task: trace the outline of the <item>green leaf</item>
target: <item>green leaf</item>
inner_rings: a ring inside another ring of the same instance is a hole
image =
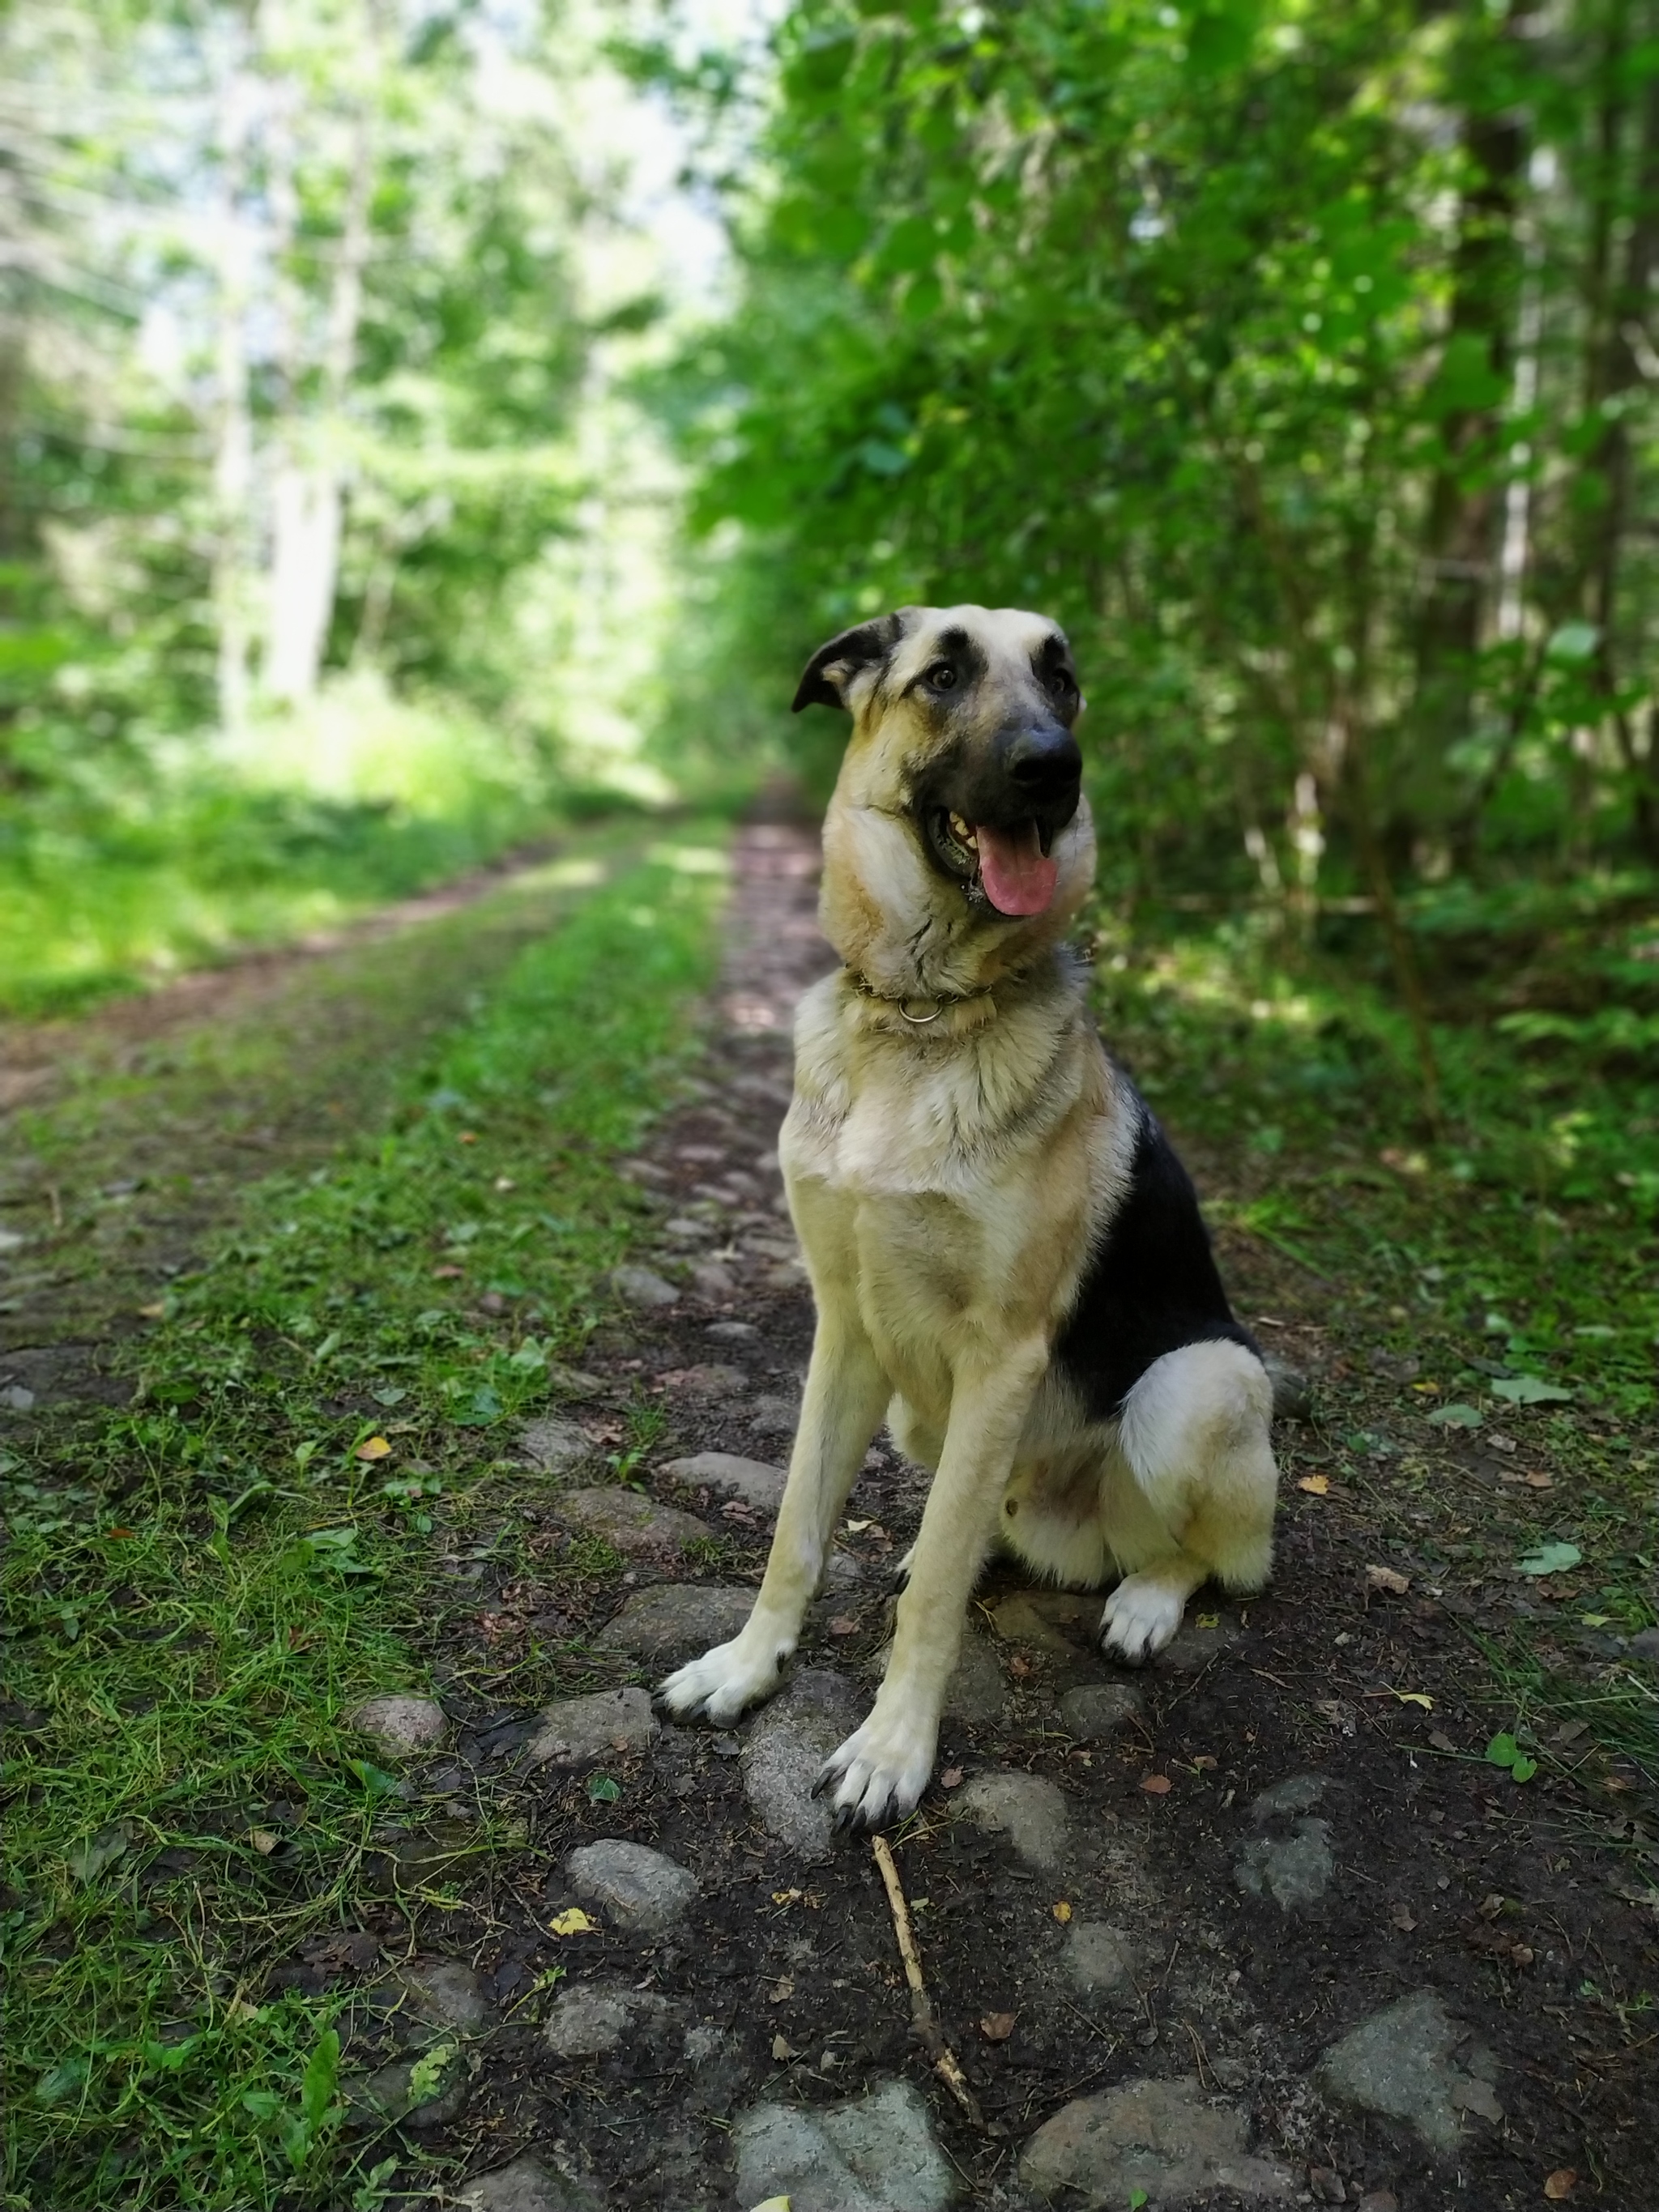
[[[337,2032],[331,2027],[322,2032],[307,2064],[301,2083],[301,2112],[313,2135],[321,2131],[330,2114],[339,2075],[340,2039]]]
[[[69,1869],[75,1880],[88,1884],[119,1859],[128,1850],[131,1838],[127,1824],[119,1822],[106,1826],[82,1844],[70,1858]]]
[[[1428,1417],[1431,1425],[1456,1427],[1472,1430],[1482,1426],[1483,1418],[1477,1407],[1464,1401],[1455,1401],[1436,1408]]]
[[[1580,1547],[1571,1542],[1558,1540],[1541,1545],[1521,1558],[1517,1564],[1522,1573],[1535,1577],[1552,1576],[1567,1571],[1581,1563],[1583,1556]]]
[[[1492,1738],[1486,1748],[1485,1756],[1486,1761],[1502,1768],[1512,1768],[1517,1758],[1522,1756],[1516,1738],[1509,1732],[1501,1732]]]
[[[597,1803],[611,1803],[619,1801],[623,1794],[618,1783],[608,1777],[596,1774],[589,1778],[586,1787],[586,1791],[591,1802]]]
[[[1517,1784],[1524,1784],[1531,1780],[1538,1771],[1537,1761],[1523,1754],[1520,1754],[1511,1762],[1510,1771],[1512,1781]]]
[[[376,1800],[399,1794],[403,1786],[399,1779],[365,1759],[352,1757],[346,1762],[349,1769],[372,1799]]]
[[[44,2073],[38,2079],[33,2094],[36,2102],[49,2106],[61,2103],[81,2090],[88,2077],[90,2062],[85,2056],[78,2056],[64,2061]]]
[[[1494,1380],[1491,1387],[1493,1395],[1511,1403],[1521,1405],[1571,1401],[1574,1394],[1571,1389],[1528,1374],[1517,1376]]]
[[[1561,625],[1551,635],[1546,647],[1546,659],[1558,664],[1574,665],[1587,662],[1595,652],[1601,634],[1596,625],[1576,620]]]
[[[410,2107],[417,2107],[431,2102],[441,2093],[444,2074],[457,2056],[459,2045],[451,2041],[435,2045],[417,2060],[411,2069],[408,2093]]]

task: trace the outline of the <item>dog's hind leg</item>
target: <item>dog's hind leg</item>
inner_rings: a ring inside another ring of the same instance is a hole
[[[659,1695],[668,1711],[680,1718],[697,1712],[722,1725],[777,1688],[782,1666],[796,1648],[805,1611],[819,1586],[836,1522],[890,1395],[890,1388],[850,1301],[836,1300],[820,1312],[786,1489],[763,1584],[748,1622],[737,1638],[679,1668],[659,1686]]]
[[[1188,1596],[1211,1577],[1237,1592],[1259,1590],[1270,1573],[1277,1475],[1269,1438],[1273,1387],[1260,1360],[1247,1347],[1227,1340],[1196,1343],[1158,1358],[1143,1374],[1125,1401],[1102,1498],[1108,1540],[1127,1574],[1107,1601],[1102,1626],[1103,1648],[1132,1665],[1151,1657],[1176,1635]]]

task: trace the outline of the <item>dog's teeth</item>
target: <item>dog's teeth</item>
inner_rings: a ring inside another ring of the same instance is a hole
[[[957,813],[952,812],[949,817],[951,831],[963,845],[973,849],[977,849],[977,841],[975,834],[967,821]]]

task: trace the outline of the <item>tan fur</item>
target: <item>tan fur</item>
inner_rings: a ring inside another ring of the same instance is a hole
[[[1187,1595],[1211,1574],[1255,1588],[1267,1573],[1275,1476],[1267,1433],[1271,1396],[1261,1363],[1237,1344],[1198,1344],[1153,1364],[1114,1424],[1091,1424],[1050,1357],[1091,1250],[1125,1188],[1136,1130],[1085,1006],[1083,975],[1058,947],[1092,881],[1095,838],[1085,801],[1053,844],[1059,887],[1047,912],[1024,920],[978,912],[928,859],[906,810],[911,782],[936,737],[904,690],[943,627],[967,627],[988,656],[987,729],[1030,674],[1031,641],[1053,627],[1032,614],[922,609],[884,674],[850,672],[843,690],[855,725],[826,823],[821,921],[848,968],[809,989],[796,1017],[796,1089],[779,1150],[819,1317],[802,1413],[769,1566],[750,1620],[738,1638],[678,1671],[662,1688],[668,1707],[726,1722],[775,1687],[820,1581],[835,1526],[871,1437],[885,1414],[902,1449],[935,1469],[884,1680],[868,1719],[827,1764],[839,1814],[873,1824],[914,1806],[932,1769],[942,1695],[957,1659],[966,1602],[988,1545],[1000,1537],[1045,1575],[1089,1586],[1127,1573],[1107,1606],[1103,1632],[1121,1656],[1139,1660],[1174,1634]]]

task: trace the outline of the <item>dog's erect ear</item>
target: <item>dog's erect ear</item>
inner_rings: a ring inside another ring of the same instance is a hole
[[[890,613],[846,630],[828,641],[815,653],[804,671],[791,709],[797,714],[814,702],[840,708],[847,706],[847,684],[858,671],[885,659],[903,635],[904,626],[901,613]]]

